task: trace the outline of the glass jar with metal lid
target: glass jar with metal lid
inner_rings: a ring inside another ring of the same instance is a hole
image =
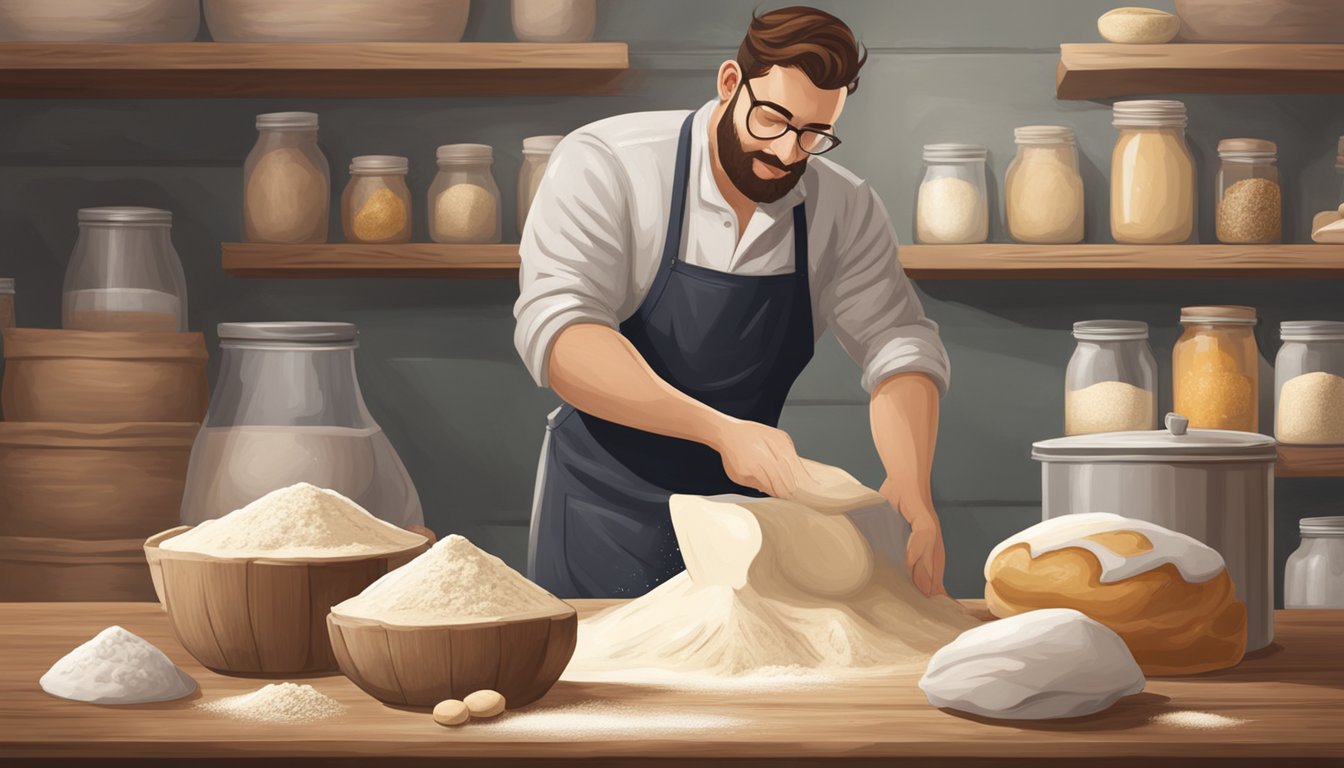
[[[1275,365],[1275,436],[1281,443],[1309,445],[1344,445],[1344,321],[1289,321],[1281,324],[1281,338],[1284,342],[1277,353]]]
[[[919,242],[929,244],[964,244],[984,242],[988,237],[988,206],[986,166],[987,150],[983,145],[944,143],[925,145],[923,152],[926,171],[918,192],[916,210],[916,236]]]
[[[428,192],[428,200],[430,223],[429,230],[432,241],[442,243],[499,243],[502,237],[500,193],[492,172],[493,148],[484,144],[453,144],[437,147],[436,158],[439,170]]]
[[[357,330],[353,324],[322,322],[281,322],[277,323],[223,323],[218,326],[221,347],[220,368],[207,416],[193,446],[181,511],[182,523],[195,524],[225,515],[269,492],[302,481],[340,492],[383,520],[405,527],[424,525],[419,497],[398,454],[365,405],[356,374],[355,355]]]
[[[187,331],[187,294],[185,278],[179,257],[171,241],[172,212],[165,210],[140,207],[100,207],[82,209],[78,212],[79,236],[66,271],[63,290],[62,323],[65,329],[95,331]]]
[[[1219,242],[1235,244],[1264,244],[1282,242],[1282,199],[1277,161],[1277,147],[1275,142],[1257,139],[1224,139],[1217,145],[1221,162],[1217,180],[1216,231]]]
[[[1290,555],[1285,566],[1284,585],[1284,607],[1288,609],[1344,609],[1344,516],[1303,518],[1299,523],[1301,543],[1298,549]]]
[[[1075,322],[1072,333],[1078,343],[1066,369],[1065,406],[1065,435],[1156,429],[1157,425],[1157,366],[1148,343],[1149,333],[1147,324],[1139,321],[1096,320]]]
[[[1113,122],[1119,132],[1112,156],[1111,177],[1111,232],[1116,242],[1140,244],[1170,244],[1192,242],[1195,236],[1196,187],[1194,161],[1186,142],[1187,113],[1183,102],[1171,100],[1118,101],[1113,108]]]
[[[564,136],[559,135],[545,135],[526,138],[522,141],[523,161],[520,167],[517,192],[517,207],[516,216],[518,231],[521,234],[525,226],[527,216],[549,163],[552,152]]]
[[[15,280],[11,278],[0,278],[0,329],[12,328],[16,326],[15,305]]]
[[[1258,430],[1259,390],[1258,384],[1259,354],[1253,330],[1257,322],[1255,308],[1236,306],[1196,306],[1182,308],[1180,321],[1185,330],[1173,349],[1173,397],[1175,410],[1188,418],[1193,427],[1205,429],[1222,429],[1254,432]]]
[[[404,179],[409,169],[406,157],[379,155],[356,156],[349,167],[351,176],[342,196],[343,228],[346,241],[357,243],[407,243],[411,236],[411,195]]]
[[[259,136],[244,165],[244,231],[247,242],[274,243],[323,243],[327,241],[330,201],[330,169],[328,161],[318,145],[318,115],[310,112],[281,112],[257,115],[255,123]]]
[[[1084,184],[1079,172],[1076,139],[1073,129],[1066,126],[1019,126],[1014,133],[1018,153],[1006,172],[1004,185],[1005,219],[1010,236],[1016,241],[1024,243],[1061,244],[1082,242],[1084,235]]]

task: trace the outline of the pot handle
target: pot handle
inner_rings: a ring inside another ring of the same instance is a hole
[[[1189,418],[1173,412],[1166,415],[1165,420],[1165,426],[1172,435],[1177,436],[1182,436],[1186,434],[1189,424]]]

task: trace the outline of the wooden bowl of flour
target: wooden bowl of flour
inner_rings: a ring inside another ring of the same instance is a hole
[[[192,529],[188,525],[161,532],[144,543],[156,590],[180,642],[201,664],[215,671],[236,674],[280,675],[337,669],[325,618],[332,606],[361,592],[389,571],[404,565],[429,547],[427,540],[390,552],[339,557],[304,558],[224,557],[161,548],[163,543]]]

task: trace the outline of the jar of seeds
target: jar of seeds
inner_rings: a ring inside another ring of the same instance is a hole
[[[1274,142],[1256,139],[1224,139],[1217,145],[1221,163],[1217,181],[1216,235],[1220,242],[1232,244],[1264,244],[1282,242],[1282,200],[1276,154],[1277,148]]]

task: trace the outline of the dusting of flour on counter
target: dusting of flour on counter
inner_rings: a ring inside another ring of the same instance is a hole
[[[567,605],[511,568],[499,558],[478,548],[464,537],[454,534],[446,537],[406,565],[388,573],[359,594],[333,607],[332,612],[343,617],[372,620],[407,626],[429,626],[514,617],[528,614],[561,613],[572,609]]]
[[[646,709],[604,701],[589,701],[550,708],[531,709],[507,714],[497,719],[473,725],[473,730],[508,736],[531,736],[552,739],[580,739],[603,736],[641,737],[682,733],[701,736],[705,731],[730,729],[750,724],[747,720],[726,716]]]
[[[52,695],[73,700],[99,704],[134,704],[182,699],[196,690],[196,682],[180,669],[157,647],[119,626],[111,626],[58,660],[40,680],[41,689]]]
[[[1212,713],[1193,711],[1175,711],[1163,713],[1155,716],[1150,720],[1154,724],[1175,727],[1192,730],[1217,730],[1230,728],[1245,724],[1246,720],[1219,715]]]
[[[220,557],[331,558],[378,554],[398,551],[426,541],[423,537],[378,519],[353,501],[337,492],[305,483],[298,483],[269,493],[221,518],[204,522],[190,530],[166,540],[160,545],[161,549],[196,553]]]
[[[286,682],[278,684],[270,684],[250,693],[199,704],[197,708],[215,714],[235,719],[257,722],[296,723],[312,722],[337,716],[345,712],[345,706],[309,685]]]

